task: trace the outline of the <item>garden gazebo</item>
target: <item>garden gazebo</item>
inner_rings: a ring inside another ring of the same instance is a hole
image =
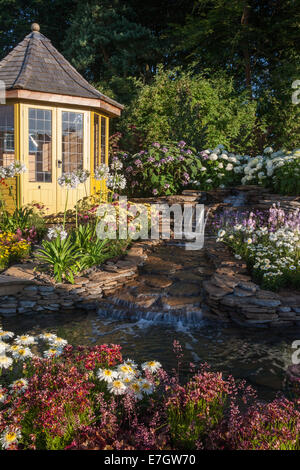
[[[31,28],[32,32],[7,55],[0,63],[0,79],[5,85],[5,104],[0,105],[0,166],[7,166],[15,159],[26,165],[27,171],[21,175],[16,183],[12,182],[18,206],[36,201],[45,204],[49,212],[53,213],[62,209],[66,191],[57,184],[58,176],[80,169],[90,170],[92,176],[88,180],[85,188],[72,192],[69,198],[69,207],[73,206],[77,200],[85,196],[85,192],[92,194],[100,189],[100,182],[94,180],[93,175],[94,168],[102,163],[108,163],[109,118],[120,116],[123,106],[102,94],[86,81],[53,46],[50,40],[40,33],[40,26],[34,22]]]

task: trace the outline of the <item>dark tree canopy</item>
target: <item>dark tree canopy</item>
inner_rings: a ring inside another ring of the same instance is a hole
[[[137,116],[139,103],[144,103],[142,96],[150,92],[143,88],[160,82],[155,78],[162,66],[174,78],[174,69],[189,72],[189,80],[202,78],[214,81],[220,76],[227,77],[228,83],[234,83],[237,94],[246,92],[250,100],[255,100],[256,114],[256,129],[260,129],[261,146],[265,140],[272,140],[277,145],[289,146],[289,142],[299,142],[299,107],[291,105],[292,82],[300,78],[300,0],[149,0],[145,2],[138,0],[89,0],[84,2],[77,0],[0,0],[0,59],[29,33],[31,22],[40,22],[41,30],[81,73],[102,90],[125,104],[126,110],[122,119],[115,123],[115,129],[126,129]]]

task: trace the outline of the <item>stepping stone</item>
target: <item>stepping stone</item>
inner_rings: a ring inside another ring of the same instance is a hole
[[[195,296],[199,296],[200,292],[200,287],[195,284],[180,282],[176,283],[174,283],[168,290],[168,294],[172,296],[182,296],[186,297]]]
[[[198,274],[192,271],[180,271],[175,273],[174,278],[175,278],[181,281],[197,282],[197,283],[201,282],[202,276],[201,278],[201,274]]]
[[[192,306],[197,306],[201,304],[202,298],[201,296],[197,297],[164,297],[161,299],[163,307],[167,309],[168,310],[173,310],[186,308]]]
[[[140,280],[145,282],[148,285],[152,287],[158,288],[162,288],[163,289],[172,285],[172,280],[165,276],[145,275],[141,277]]]

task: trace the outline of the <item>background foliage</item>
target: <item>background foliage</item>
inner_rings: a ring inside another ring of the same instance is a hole
[[[173,0],[141,2],[137,0],[90,0],[83,2],[76,0],[0,0],[0,59],[30,31],[30,23],[34,21],[41,23],[41,30],[84,76],[101,90],[124,104],[126,108],[122,118],[113,122],[112,130],[123,134],[119,146],[131,152],[137,151],[153,139],[172,139],[186,139],[191,146],[211,147],[220,142],[239,152],[261,151],[267,143],[275,147],[296,148],[300,143],[300,107],[292,104],[292,82],[300,78],[300,0],[231,0]]]

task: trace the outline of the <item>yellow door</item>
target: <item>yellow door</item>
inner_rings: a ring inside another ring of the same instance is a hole
[[[103,164],[108,165],[109,151],[108,147],[109,135],[109,118],[98,113],[92,111],[91,128],[91,192],[94,194],[100,191],[105,195],[107,191],[105,181],[99,181],[95,180],[94,175],[94,169]]]
[[[57,175],[58,179],[64,173],[69,173],[81,169],[90,170],[90,112],[65,108],[57,108],[57,127],[58,131],[57,136]],[[88,178],[85,184],[80,184],[77,189],[70,189],[68,192],[68,209],[73,208],[78,200],[90,195],[90,182]],[[58,212],[64,210],[67,196],[67,190],[57,184],[57,208]]]
[[[21,120],[23,123],[21,130],[21,156],[27,168],[27,172],[22,175],[22,188],[21,203],[22,205],[36,202],[44,204],[48,213],[55,213],[57,209],[56,184],[56,116],[56,112],[55,108],[42,106],[26,105],[22,105],[21,112]]]

